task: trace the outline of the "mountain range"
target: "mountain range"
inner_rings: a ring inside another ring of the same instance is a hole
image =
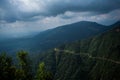
[[[24,38],[12,39],[8,39],[1,41],[0,42],[0,52],[4,52],[4,51],[10,54],[12,54],[20,50],[25,50],[31,53],[41,53],[39,52],[44,51],[55,47],[65,43],[68,43],[79,40],[89,38],[96,35],[100,34],[112,28],[112,26],[105,26],[94,22],[82,21],[83,22],[79,22],[67,25],[62,26],[52,29],[51,29],[41,32],[33,37],[31,38]]]
[[[58,27],[53,29],[51,29],[41,32],[35,36],[31,38],[23,38],[0,41],[0,52],[5,51],[10,55],[13,57],[17,54],[14,53],[22,49],[30,52],[30,56],[32,60],[35,63],[29,62],[32,64],[33,72],[33,76],[37,68],[38,68],[38,64],[44,62],[46,70],[51,72],[53,75],[53,80],[119,80],[120,72],[120,26],[120,22],[118,22],[112,25],[108,26],[101,25],[97,23],[93,22],[89,22],[84,21],[76,23]],[[18,63],[14,59],[14,63]]]

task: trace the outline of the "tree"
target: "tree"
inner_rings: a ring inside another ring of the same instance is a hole
[[[25,80],[26,76],[23,70],[21,69],[16,69],[15,76],[15,80]]]
[[[5,55],[7,54],[5,53],[1,54],[0,55],[0,80],[14,80],[15,76],[15,72],[16,68],[13,66],[12,65],[12,58]]]
[[[48,72],[45,67],[45,63],[43,62],[41,63],[40,63],[37,71],[36,80],[53,80],[53,76],[52,73]]]
[[[28,57],[28,53],[24,51],[20,51],[19,53],[18,51],[18,57],[20,68],[21,69],[17,71],[17,75],[18,74],[22,73],[23,76],[21,76],[22,80],[32,80],[33,76],[32,78],[32,69],[30,63],[30,61]]]

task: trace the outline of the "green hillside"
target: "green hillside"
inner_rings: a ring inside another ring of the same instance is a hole
[[[117,23],[113,25],[112,26],[116,27],[111,30],[100,35],[94,37],[87,40],[78,41],[70,44],[63,45],[58,48],[54,48],[56,49],[48,53],[49,55],[45,58],[41,60],[43,60],[45,61],[49,70],[53,71],[54,75],[55,75],[54,79],[57,80],[118,80],[120,79],[119,75],[120,77],[120,23]]]

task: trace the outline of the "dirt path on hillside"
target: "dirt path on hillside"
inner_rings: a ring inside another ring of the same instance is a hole
[[[73,51],[65,50],[60,50],[56,48],[54,50],[57,52],[62,52],[69,53],[74,55],[78,55],[87,56],[89,58],[99,60],[105,61],[112,62],[116,64],[120,64],[120,61],[115,61],[115,60],[102,57],[95,57],[88,53],[74,53]]]

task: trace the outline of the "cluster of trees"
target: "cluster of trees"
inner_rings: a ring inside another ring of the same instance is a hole
[[[19,66],[15,66],[13,63],[12,58],[8,56],[4,53],[0,54],[0,80],[52,80],[53,78],[53,76],[51,72],[47,71],[45,67],[45,63],[43,62],[40,63],[36,72],[36,74],[33,74],[32,66],[29,58],[28,57],[28,53],[24,51],[20,51],[19,53],[18,51],[17,58],[19,62],[19,64],[18,62]]]

